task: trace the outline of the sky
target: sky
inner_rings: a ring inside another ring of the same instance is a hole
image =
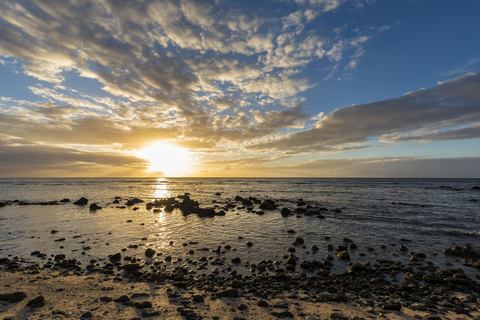
[[[480,1],[414,0],[196,0],[40,0],[18,1],[0,1],[0,177],[118,177],[137,176],[236,177],[374,177],[480,178],[480,18]]]

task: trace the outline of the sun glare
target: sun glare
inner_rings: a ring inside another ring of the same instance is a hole
[[[167,175],[173,175],[187,170],[190,162],[190,155],[185,149],[174,145],[158,142],[143,149],[137,152],[137,156],[151,162],[149,170],[153,172],[161,172]]]

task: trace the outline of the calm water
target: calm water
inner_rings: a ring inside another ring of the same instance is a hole
[[[440,251],[458,245],[471,244],[478,252],[480,240],[480,190],[470,189],[480,184],[480,179],[214,179],[186,178],[158,179],[146,178],[142,179],[0,179],[0,201],[16,200],[32,202],[59,200],[66,198],[74,201],[82,197],[105,208],[91,213],[88,208],[67,203],[54,206],[31,205],[27,206],[11,205],[0,208],[0,256],[17,255],[28,258],[34,249],[49,254],[65,253],[69,258],[77,258],[85,263],[94,257],[103,258],[133,244],[144,244],[137,249],[129,248],[125,254],[132,256],[143,256],[144,249],[151,247],[164,254],[173,256],[172,260],[217,255],[212,252],[199,251],[200,247],[212,249],[229,244],[233,248],[220,256],[229,260],[238,255],[243,261],[258,262],[264,259],[280,260],[297,236],[305,238],[306,249],[298,248],[295,254],[302,259],[320,259],[326,256],[328,242],[338,247],[344,237],[351,238],[359,247],[351,252],[352,261],[371,262],[380,257],[407,262],[411,255],[399,251],[399,245],[403,243],[411,251],[427,253],[428,259],[440,267],[451,264],[461,265],[460,259],[444,256]],[[178,210],[170,213],[147,211],[144,203],[137,205],[140,209],[134,212],[131,207],[119,210],[112,202],[116,196],[122,197],[121,205],[134,196],[149,202],[154,199],[182,195],[187,192],[204,207],[233,203],[236,196],[275,200],[281,207],[296,208],[296,201],[301,198],[310,205],[342,210],[341,213],[325,212],[326,218],[295,216],[283,218],[279,210],[267,212],[262,216],[238,208],[230,209],[224,217],[200,218],[194,214],[185,216]],[[347,264],[335,260],[335,270],[341,271]],[[315,244],[321,249],[315,254],[308,249]],[[91,247],[85,255],[81,254],[83,246]],[[193,240],[200,244],[182,246]],[[65,242],[53,242],[61,237],[66,238]],[[244,244],[250,240],[254,245],[250,248]],[[400,242],[401,238],[411,239],[411,242]],[[290,229],[296,230],[296,234],[286,233]],[[51,234],[52,229],[59,230],[57,234]],[[192,255],[187,252],[192,249],[196,252]],[[384,243],[388,249],[380,248]],[[370,246],[375,251],[367,251]],[[359,253],[367,253],[363,258]],[[222,196],[215,196],[218,191]]]

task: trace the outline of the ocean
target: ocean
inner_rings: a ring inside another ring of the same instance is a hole
[[[237,268],[239,272],[249,273],[251,264],[266,260],[281,261],[292,251],[301,260],[320,260],[329,254],[335,257],[333,272],[343,272],[349,265],[336,257],[336,251],[327,251],[327,245],[332,244],[334,248],[344,243],[343,238],[351,239],[359,248],[349,250],[352,261],[375,263],[378,257],[408,263],[412,252],[423,252],[436,267],[463,266],[462,258],[443,255],[442,250],[456,246],[470,245],[479,252],[480,234],[480,191],[475,187],[480,185],[480,179],[346,179],[292,178],[86,178],[53,179],[0,179],[0,201],[8,205],[0,206],[0,257],[19,256],[34,262],[43,261],[29,253],[38,250],[50,257],[59,254],[78,259],[85,265],[93,258],[108,260],[107,256],[118,252],[131,257],[145,258],[144,252],[148,248],[154,248],[166,271],[187,261],[210,256],[228,261],[237,256],[243,261]],[[196,214],[185,215],[178,209],[168,212],[146,208],[146,203],[156,199],[183,196],[186,192],[203,207],[215,207],[218,212],[231,204],[224,216],[200,217]],[[255,214],[260,210],[258,203],[250,210],[234,200],[236,196],[261,200],[272,199],[279,207],[275,210],[265,210],[263,215]],[[322,212],[324,219],[299,213],[284,217],[279,213],[282,208],[294,209],[308,207],[329,209]],[[88,206],[80,206],[72,204],[82,196],[103,208],[91,212]],[[138,198],[146,202],[125,207],[126,200]],[[298,236],[304,238],[304,247],[292,244]],[[50,205],[41,202],[59,201],[66,198],[72,201]],[[399,251],[400,244],[406,246],[408,251]],[[476,274],[473,268],[466,268],[466,272]],[[112,203],[116,197],[120,197],[119,204]],[[172,261],[164,261],[166,256],[172,256]],[[318,251],[310,250],[313,245],[319,247]],[[213,252],[220,246],[220,252]],[[247,246],[249,240],[253,245]]]

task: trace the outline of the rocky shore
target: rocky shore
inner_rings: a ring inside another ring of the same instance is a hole
[[[472,277],[480,267],[480,254],[469,245],[444,249],[441,254],[461,259],[460,265],[440,269],[422,252],[408,252],[409,239],[402,239],[396,251],[410,257],[407,264],[394,259],[376,258],[373,254],[370,262],[362,263],[354,260],[352,253],[359,249],[354,240],[346,238],[336,245],[328,244],[326,248],[307,245],[302,237],[297,236],[293,243],[289,243],[287,253],[278,252],[278,260],[244,261],[242,257],[226,258],[224,253],[234,250],[230,245],[190,249],[199,243],[187,242],[182,245],[189,252],[186,257],[176,259],[152,248],[137,245],[112,253],[106,257],[94,257],[86,264],[63,253],[48,255],[38,250],[31,252],[31,258],[11,256],[0,258],[0,319],[184,319],[337,319],[472,319],[480,316],[478,275]],[[129,199],[116,198],[109,204],[90,204],[88,199],[82,198],[72,203],[69,199],[39,203],[29,203],[17,201],[5,201],[1,205],[73,205],[84,206],[94,211],[106,205],[137,210],[141,204],[146,210],[179,211],[184,215],[195,214],[201,217],[223,216],[232,208],[240,208],[261,216],[270,210],[284,219],[294,215],[327,218],[325,212],[340,213],[340,209],[329,209],[300,200],[292,201],[294,208],[280,207],[274,200],[238,197],[225,204],[217,204],[214,199],[212,207],[201,207],[188,193],[177,198],[159,199],[149,202],[137,198]],[[295,253],[299,250],[306,250],[316,253],[316,259],[299,259]],[[339,260],[346,265],[345,271],[334,272],[333,264]],[[252,242],[240,239],[246,247],[255,246]],[[65,237],[57,237],[54,242],[64,243]],[[82,254],[91,249],[84,243]],[[368,255],[370,247],[366,251],[358,256]],[[285,230],[293,235],[295,230]],[[58,230],[51,230],[51,234],[56,234]]]

